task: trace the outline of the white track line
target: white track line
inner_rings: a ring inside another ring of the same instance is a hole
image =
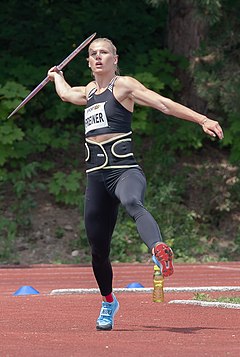
[[[167,293],[180,292],[178,293],[185,292],[213,292],[240,291],[240,286],[209,286],[205,287],[184,287],[168,288],[164,288],[164,292]],[[99,289],[95,288],[87,289],[80,288],[78,289],[56,289],[51,291],[50,295],[54,295],[75,294],[94,294],[99,293]],[[133,293],[131,292],[140,293],[152,293],[153,289],[154,288],[117,288],[112,290],[117,293]]]
[[[213,269],[227,270],[231,270],[234,271],[234,270],[238,271],[240,270],[239,267],[230,267],[220,266],[222,265],[215,266],[209,265],[208,268]]]
[[[179,304],[192,305],[196,305],[204,307],[210,307],[225,308],[240,309],[240,304],[229,303],[217,302],[198,301],[196,300],[173,300],[168,303],[170,304]]]

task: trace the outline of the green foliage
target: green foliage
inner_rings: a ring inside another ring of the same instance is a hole
[[[39,166],[40,166],[38,162],[32,162],[30,163],[22,166],[16,170],[13,170],[7,174],[7,180],[12,183],[12,185],[14,192],[19,199],[21,198],[28,192],[34,191],[36,187],[36,183],[34,179],[37,175]]]
[[[181,85],[178,78],[177,79],[175,75],[176,67],[187,68],[188,64],[186,60],[181,56],[176,55],[171,53],[168,49],[161,49],[155,48],[150,50],[146,53],[141,53],[136,55],[135,64],[134,76],[141,81],[148,87],[157,92],[160,92],[164,89],[165,94],[172,96],[175,91],[179,91],[181,89]],[[149,70],[146,73],[146,67]]]
[[[19,105],[22,99],[27,96],[28,92],[26,88],[22,85],[16,82],[12,81],[8,81],[2,86],[1,84],[0,89],[1,106],[0,109],[1,109],[0,113],[1,117],[6,117],[8,113],[9,114],[10,114],[9,110],[14,109],[18,105]]]
[[[14,146],[15,141],[18,141],[22,139],[24,135],[22,131],[11,121],[2,124],[0,128],[0,166],[4,165],[8,160],[15,157],[16,156],[16,152]]]
[[[240,61],[240,50],[239,19],[238,14],[240,10],[240,4],[235,1],[214,1],[209,1],[211,7],[211,12],[215,12],[216,17],[213,22],[209,33],[197,54],[197,64],[194,68],[194,76],[198,91],[201,97],[207,100],[209,108],[215,115],[222,125],[225,132],[225,137],[222,145],[230,147],[231,155],[231,160],[236,163],[240,163],[239,129],[240,104],[239,100],[240,92],[239,59]],[[206,7],[208,1],[202,1]]]
[[[156,139],[158,151],[160,147],[171,147],[172,152],[179,150],[183,150],[191,148],[198,148],[202,146],[203,137],[200,130],[194,124],[194,128],[189,128],[189,123],[171,118],[167,121],[165,116],[157,111],[143,106],[136,106],[134,114],[133,128],[138,134],[153,135]],[[183,57],[172,54],[169,50],[165,49],[161,50],[157,49],[153,49],[146,53],[140,54],[136,56],[136,65],[134,77],[144,84],[147,87],[158,93],[164,92],[165,96],[173,97],[181,88],[180,82],[175,76],[176,67],[181,68],[186,68],[187,64],[186,60]],[[146,68],[148,68],[148,72],[146,72]]]
[[[235,240],[234,238],[235,248],[234,252],[235,254],[237,260],[240,254],[240,226],[237,233]]]
[[[16,229],[16,233],[19,229],[24,230],[28,230],[31,226],[31,213],[32,209],[37,205],[33,198],[33,194],[37,191],[45,190],[44,184],[35,179],[38,174],[39,164],[36,162],[32,162],[26,165],[22,165],[16,170],[6,171],[8,170],[2,170],[2,175],[0,172],[0,192],[7,192],[4,196],[5,200],[5,205],[7,201],[7,206],[5,210],[13,217],[11,221],[5,220],[6,226],[9,222],[9,231],[10,233],[13,225]]]
[[[223,146],[227,147],[231,146],[231,153],[230,157],[231,161],[235,163],[239,163],[240,161],[240,139],[239,141],[240,133],[240,123],[239,118],[240,114],[232,112],[234,113],[229,112],[229,126],[225,131],[225,135],[224,139]],[[240,89],[239,91],[239,96],[240,94]]]
[[[202,17],[212,25],[218,22],[220,19],[222,15],[221,10],[222,5],[222,1],[216,0],[200,0],[196,1],[192,0],[197,4],[198,10]]]
[[[73,170],[70,174],[66,174],[63,172],[59,172],[55,173],[49,183],[48,187],[50,193],[54,195],[56,202],[60,202],[68,205],[72,205],[81,206],[83,201],[81,189],[82,173]]]
[[[22,141],[24,136],[24,132],[17,125],[12,119],[6,119],[7,115],[18,105],[21,100],[26,94],[26,90],[23,86],[18,84],[14,82],[6,82],[5,86],[0,86],[0,96],[1,100],[0,109],[0,166],[2,166],[9,160],[16,156],[16,151],[15,146],[16,142]]]
[[[14,216],[14,222],[16,225],[19,231],[27,232],[31,227],[32,223],[31,216],[32,209],[36,207],[36,203],[31,194],[27,194],[24,198],[20,200],[16,200],[16,202],[14,202],[10,208],[11,211]]]
[[[15,222],[9,219],[2,217],[0,219],[0,261],[3,262],[7,262],[12,260],[15,255],[15,243],[17,230],[17,226]]]
[[[57,226],[59,227],[56,227],[55,233],[55,237],[59,239],[63,238],[65,233],[65,230],[61,227]]]

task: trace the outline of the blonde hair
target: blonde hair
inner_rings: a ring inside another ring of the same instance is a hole
[[[117,55],[117,51],[116,47],[110,39],[106,38],[95,38],[97,39],[93,40],[89,46],[90,49],[90,47],[93,43],[100,42],[106,42],[110,45],[113,55]]]
[[[111,49],[111,53],[112,52],[114,56],[118,56],[117,53],[117,49],[116,47],[110,39],[104,37],[102,38],[97,38],[93,40],[89,46],[88,51],[89,54],[89,50],[92,44],[99,42],[105,42],[109,44]],[[118,66],[116,63],[115,73],[116,75],[120,75],[120,71]]]

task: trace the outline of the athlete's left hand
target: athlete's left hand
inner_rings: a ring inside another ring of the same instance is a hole
[[[219,123],[218,122],[208,118],[206,118],[202,124],[202,128],[205,133],[213,137],[217,137],[216,136],[220,139],[223,139],[224,137],[223,131]]]

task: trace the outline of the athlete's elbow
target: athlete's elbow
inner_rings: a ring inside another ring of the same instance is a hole
[[[171,115],[171,113],[168,107],[164,105],[162,105],[159,109],[163,114],[167,115]]]
[[[68,99],[66,97],[62,96],[60,96],[60,99],[64,102],[68,102]]]
[[[69,97],[66,92],[60,92],[59,95],[60,99],[64,102],[69,102]]]
[[[174,111],[174,102],[172,100],[168,99],[164,101],[166,102],[165,103],[161,103],[161,105],[159,109],[162,112],[166,115],[173,115]]]

